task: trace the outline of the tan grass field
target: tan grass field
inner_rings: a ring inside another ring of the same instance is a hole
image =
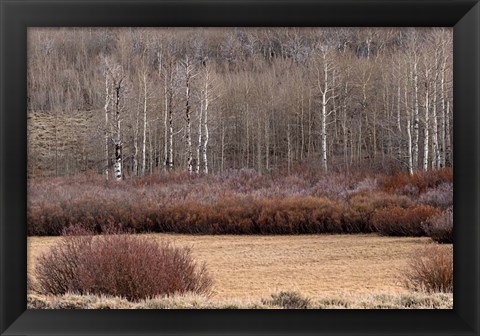
[[[279,291],[296,291],[311,297],[323,297],[335,295],[365,295],[379,293],[405,293],[401,280],[402,269],[406,266],[407,260],[417,248],[430,241],[430,238],[380,237],[374,234],[338,235],[255,236],[200,236],[169,234],[149,234],[153,239],[170,241],[179,246],[190,246],[197,261],[205,262],[215,281],[213,299],[257,299]],[[36,257],[50,248],[61,237],[28,237],[28,270],[31,275]]]

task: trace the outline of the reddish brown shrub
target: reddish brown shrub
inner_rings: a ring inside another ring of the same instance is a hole
[[[312,167],[304,170],[299,168],[295,173],[289,175],[282,172],[261,175],[252,170],[229,171],[215,176],[190,174],[178,172],[162,173],[140,178],[133,178],[120,182],[103,180],[102,176],[89,174],[72,177],[29,180],[27,220],[28,235],[60,235],[65,227],[76,225],[98,233],[107,232],[112,226],[131,232],[168,232],[210,234],[282,234],[336,232],[356,233],[376,231],[370,219],[376,210],[391,206],[405,208],[413,205],[411,198],[397,193],[404,193],[416,198],[419,192],[417,185],[433,187],[422,193],[420,200],[432,205],[448,202],[448,192],[437,193],[441,186],[434,186],[439,181],[448,180],[448,169],[431,172],[420,172],[412,177],[401,173],[388,177],[379,176],[369,177],[360,173],[324,173]],[[387,193],[387,189],[398,194]],[[384,181],[390,181],[390,188]]]
[[[450,166],[445,168],[429,170],[426,171],[420,170],[411,175],[406,172],[401,172],[394,175],[386,176],[381,176],[379,180],[379,185],[382,190],[393,193],[411,192],[412,190],[416,190],[419,194],[430,188],[434,188],[443,183],[453,183],[453,170]]]
[[[453,243],[453,209],[451,208],[440,214],[432,217],[425,222],[422,226],[427,235],[431,237],[435,241],[439,243]]]
[[[420,205],[407,208],[403,208],[395,206],[391,206],[383,209],[377,210],[372,217],[372,224],[381,235],[392,236],[422,236],[426,234],[421,224],[427,219],[440,213],[440,210],[429,206]]]
[[[303,197],[293,198],[267,200],[261,201],[261,211],[258,217],[255,221],[259,233],[290,234],[321,233],[342,233],[340,221],[342,208],[337,203],[324,198]]]
[[[168,212],[164,223],[160,224],[159,231],[169,231],[185,233],[210,234],[290,234],[313,233],[341,233],[340,220],[341,208],[337,203],[323,198],[307,197],[289,197],[291,198],[262,200],[250,198],[228,198],[211,205],[191,202],[172,207]]]
[[[411,206],[413,203],[408,197],[404,196],[388,194],[380,191],[374,192],[367,190],[363,190],[352,195],[349,201],[349,207],[344,211],[342,220],[345,232],[372,232],[377,229],[372,224],[372,216],[376,210],[377,210],[393,206],[401,208],[405,208]]]
[[[443,246],[436,244],[428,244],[418,250],[412,255],[404,274],[404,283],[406,287],[417,291],[436,292],[453,292],[453,249],[448,246]]]
[[[144,237],[132,235],[104,235],[98,236],[82,235],[65,236],[59,244],[51,248],[49,252],[39,257],[36,263],[35,274],[38,285],[38,289],[41,293],[57,295],[69,292],[84,294],[100,294],[125,297],[130,300],[137,300],[162,295],[190,292],[208,294],[212,286],[212,281],[204,265],[199,267],[193,259],[189,248],[179,248],[166,243],[159,244],[154,241]]]

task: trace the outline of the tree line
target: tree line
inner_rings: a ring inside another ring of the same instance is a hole
[[[147,175],[159,171],[184,170],[192,173],[217,173],[232,169],[248,168],[263,173],[280,169],[290,172],[296,166],[308,164],[325,171],[362,168],[376,170],[391,169],[413,171],[452,166],[453,95],[452,90],[452,28],[29,28],[28,33],[28,176],[63,176],[92,170],[114,179]]]

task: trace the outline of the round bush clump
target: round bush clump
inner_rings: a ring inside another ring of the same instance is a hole
[[[409,261],[408,266],[404,274],[404,282],[407,288],[417,291],[424,291],[429,293],[438,292],[444,292],[449,293],[453,292],[453,249],[449,246],[432,243],[433,244],[427,244],[422,248],[418,249],[414,254]]]
[[[63,237],[62,241],[38,258],[35,270],[35,274],[39,292],[43,294],[62,295],[67,293],[107,295],[122,297],[134,301],[149,298],[187,292],[202,294],[209,294],[212,287],[212,280],[206,269],[205,264],[198,266],[192,256],[189,248],[184,247],[180,248],[164,242],[158,243],[149,238],[130,234],[96,235],[72,235]]]
[[[435,241],[439,243],[453,243],[453,210],[451,207],[441,214],[431,218],[422,225],[427,235],[431,237]]]

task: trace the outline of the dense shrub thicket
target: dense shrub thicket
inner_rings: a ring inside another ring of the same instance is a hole
[[[378,232],[388,235],[416,235],[433,234],[435,225],[426,224],[429,218],[440,214],[452,205],[453,177],[452,168],[445,169],[418,172],[412,176],[402,173],[391,175],[368,175],[364,173],[331,173],[326,175],[312,170],[298,171],[289,175],[278,173],[260,175],[251,170],[232,171],[218,175],[201,175],[172,172],[118,182],[114,181],[104,181],[102,176],[94,174],[79,175],[74,177],[39,179],[29,180],[28,193],[28,235],[60,235],[66,227],[74,225],[99,233],[114,229],[135,232],[167,232],[209,234],[290,234],[313,233],[359,233]]]
[[[408,208],[392,207],[387,207],[376,211],[372,218],[372,223],[379,233],[386,236],[421,236],[426,235],[422,224],[431,217],[440,214],[439,210],[427,205],[419,205]]]
[[[135,235],[122,235],[118,234],[94,236],[77,231],[74,235],[65,236],[62,241],[37,259],[34,273],[36,281],[35,286],[36,290],[42,294],[61,295],[68,293],[89,294],[119,296],[133,301],[163,295],[169,295],[177,293],[193,293],[204,294],[210,292],[212,281],[204,265],[198,266],[191,255],[190,249],[175,247],[167,243],[160,244],[147,238]]]

